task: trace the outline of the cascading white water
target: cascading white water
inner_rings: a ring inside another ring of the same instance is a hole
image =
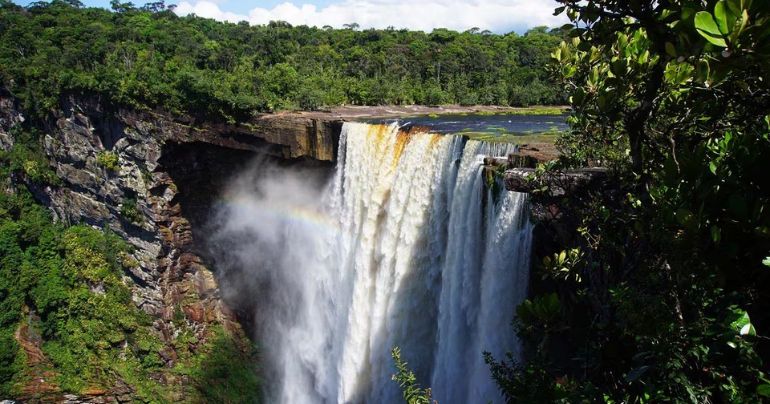
[[[525,297],[528,277],[531,231],[525,210],[526,196],[501,190],[497,196],[484,183],[481,164],[483,156],[503,156],[514,150],[512,145],[484,143],[454,136],[400,131],[396,125],[389,126],[347,123],[343,126],[336,172],[330,184],[317,196],[299,177],[288,174],[271,175],[255,181],[247,175],[231,187],[230,199],[238,202],[225,205],[218,214],[215,241],[227,243],[227,252],[239,266],[254,269],[248,274],[258,280],[258,305],[265,308],[256,314],[265,370],[268,401],[288,403],[389,403],[401,401],[399,387],[390,379],[394,369],[389,350],[397,345],[422,384],[431,385],[435,399],[442,403],[477,403],[502,400],[481,354],[487,350],[499,358],[506,352],[520,353],[511,323],[516,305]]]

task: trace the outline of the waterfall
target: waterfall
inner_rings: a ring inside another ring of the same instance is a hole
[[[439,403],[498,402],[502,399],[481,354],[487,350],[499,358],[507,352],[521,356],[512,323],[516,306],[526,295],[532,229],[527,219],[525,195],[499,190],[497,195],[486,186],[481,164],[484,156],[504,156],[513,151],[513,145],[488,143],[414,129],[405,132],[394,125],[344,124],[335,174],[323,191],[314,194],[304,175],[281,173],[263,174],[257,179],[245,174],[231,188],[227,203],[217,212],[213,239],[228,257],[229,267],[243,268],[243,281],[252,283],[259,312],[255,314],[265,371],[265,387],[269,402],[296,403],[393,403],[401,401],[399,386],[390,379],[395,369],[389,351],[397,345],[422,384],[431,387]]]

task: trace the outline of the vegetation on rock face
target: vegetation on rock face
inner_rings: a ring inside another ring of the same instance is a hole
[[[88,388],[108,388],[126,373],[140,372],[139,376],[147,380],[147,373],[160,367],[162,363],[158,357],[159,342],[148,330],[150,319],[133,306],[130,289],[122,282],[120,257],[128,252],[127,247],[117,236],[83,226],[67,228],[51,223],[48,212],[33,201],[31,195],[24,190],[16,193],[0,195],[0,302],[2,316],[0,320],[0,337],[13,342],[3,345],[0,368],[12,370],[0,378],[0,391],[5,395],[16,395],[25,382],[23,368],[27,360],[24,352],[14,340],[14,334],[21,326],[34,335],[57,377],[55,382],[65,391],[80,392]]]
[[[10,136],[14,137],[14,145],[7,151],[0,150],[0,163],[3,165],[0,168],[0,177],[4,179],[13,173],[23,176],[32,183],[41,184],[58,184],[60,180],[51,168],[39,142],[39,135],[36,131],[22,130],[21,127],[14,127],[10,132]]]
[[[770,255],[770,190],[766,179],[770,166],[770,2],[749,0],[681,1],[558,0],[574,24],[571,37],[554,52],[558,71],[571,94],[572,130],[560,138],[564,156],[556,168],[600,164],[613,168],[613,179],[607,189],[585,191],[580,198],[557,201],[578,218],[579,236],[570,250],[544,260],[537,295],[519,308],[518,331],[534,352],[526,366],[489,358],[494,376],[509,400],[583,402],[756,402],[770,398],[770,379],[768,375],[770,312],[770,268],[762,262]],[[535,197],[535,201],[555,201],[546,193]]]
[[[176,367],[175,372],[185,377],[191,378],[193,387],[204,402],[213,403],[258,403],[261,397],[260,382],[257,375],[256,354],[252,346],[244,355],[244,349],[233,343],[232,337],[225,332],[222,327],[214,328],[209,344],[202,353],[182,353],[190,355],[185,365]]]
[[[137,205],[137,200],[133,198],[130,198],[123,201],[120,208],[120,213],[123,218],[135,224],[141,224],[143,220],[143,216]]]
[[[106,169],[113,172],[117,172],[120,168],[118,155],[116,153],[109,151],[103,151],[98,154],[96,159],[97,163]]]
[[[62,393],[87,394],[94,392],[108,393],[117,388],[134,399],[146,402],[171,402],[180,400],[222,402],[253,402],[259,387],[252,348],[243,346],[219,325],[208,325],[207,340],[195,339],[183,315],[175,321],[174,327],[180,335],[171,337],[173,347],[170,352],[148,315],[137,308],[132,299],[131,283],[124,273],[136,264],[126,243],[115,234],[81,225],[69,227],[53,223],[47,210],[36,202],[23,183],[49,184],[55,178],[32,135],[18,128],[13,131],[14,148],[9,152],[0,153],[0,307],[0,397],[32,399],[37,394],[51,399]],[[169,351],[175,360],[169,362]],[[181,378],[190,382],[177,383]]]
[[[61,93],[96,94],[115,104],[143,108],[162,108],[171,112],[183,112],[211,118],[243,119],[255,112],[300,108],[309,109],[346,104],[367,105],[392,104],[492,104],[505,105],[564,104],[563,90],[549,80],[544,68],[552,48],[561,41],[560,32],[537,28],[521,36],[514,33],[503,35],[472,31],[460,33],[439,28],[430,33],[390,29],[383,30],[321,29],[275,22],[265,26],[226,23],[197,17],[179,17],[159,2],[138,9],[130,3],[116,3],[113,12],[97,8],[83,8],[71,1],[34,2],[25,9],[6,0],[0,0],[0,82],[22,100],[24,109],[42,114],[58,105]]]

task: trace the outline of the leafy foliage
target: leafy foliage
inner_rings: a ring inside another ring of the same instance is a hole
[[[120,212],[121,216],[132,223],[138,224],[142,223],[144,219],[143,215],[139,209],[137,205],[137,200],[133,198],[128,198],[123,201],[120,208]]]
[[[485,360],[490,367],[492,377],[509,403],[523,402],[530,403],[542,403],[557,402],[569,397],[568,386],[568,379],[564,378],[560,379],[546,370],[547,366],[540,362],[532,361],[521,365],[513,356],[509,354],[506,361],[496,361],[489,352],[484,353]]]
[[[44,342],[42,349],[51,360],[59,376],[59,384],[67,391],[78,392],[87,387],[108,386],[122,373],[116,363],[136,361],[135,371],[146,372],[161,366],[158,355],[159,341],[148,333],[149,318],[133,306],[130,289],[121,280],[122,268],[118,255],[127,252],[127,246],[116,236],[83,226],[64,228],[51,222],[46,210],[35,203],[25,190],[15,194],[1,194],[0,199],[0,248],[3,259],[0,263],[0,306],[3,314],[0,318],[0,336],[3,340],[3,350],[0,354],[4,371],[0,380],[0,389],[8,395],[14,390],[12,379],[20,371],[18,357],[23,354],[18,348],[13,335],[21,320],[23,310],[36,313],[28,319],[39,319],[29,326],[38,330]]]
[[[260,387],[260,381],[257,375],[256,360],[256,351],[254,347],[242,347],[227,333],[220,327],[215,327],[212,331],[209,344],[196,354],[184,349],[180,350],[184,364],[176,367],[173,372],[192,378],[193,387],[204,402],[231,403],[257,403],[261,394]]]
[[[493,373],[509,399],[534,396],[535,392],[561,392],[563,401],[648,402],[759,402],[770,389],[766,372],[770,348],[764,335],[770,326],[768,312],[770,273],[762,263],[770,250],[770,191],[764,178],[770,170],[770,118],[766,117],[770,108],[770,2],[737,0],[707,1],[671,1],[559,0],[573,24],[569,39],[554,51],[555,69],[570,92],[572,130],[559,140],[565,156],[554,169],[598,164],[612,168],[612,179],[604,190],[586,190],[573,196],[570,208],[579,219],[577,237],[569,251],[546,260],[540,289],[547,295],[557,293],[564,309],[552,333],[526,333],[542,321],[539,316],[519,316],[521,336],[533,346],[534,359],[525,366],[492,361]],[[554,202],[546,192],[537,197]]]
[[[408,364],[401,358],[401,353],[400,348],[396,347],[391,350],[391,355],[395,363],[396,373],[392,376],[392,380],[398,383],[401,388],[403,397],[407,404],[432,404],[431,392],[431,388],[421,388],[417,382],[415,374],[408,368]]]
[[[102,151],[98,153],[98,154],[96,159],[97,163],[106,169],[115,172],[119,170],[119,157],[116,152],[106,151]]]
[[[35,202],[28,191],[20,189],[13,193],[0,192],[0,397],[17,397],[30,377],[41,377],[34,372],[27,371],[27,356],[14,335],[22,326],[32,329],[42,342],[41,347],[57,384],[63,391],[77,394],[89,389],[111,389],[119,381],[130,386],[136,399],[151,402],[172,402],[177,386],[161,385],[162,374],[182,375],[192,379],[193,389],[184,390],[186,399],[216,402],[245,402],[259,396],[259,383],[254,366],[254,354],[222,329],[212,325],[207,341],[199,341],[186,326],[183,315],[176,326],[182,332],[173,340],[177,357],[174,368],[166,369],[160,355],[165,346],[152,326],[151,319],[133,304],[131,290],[124,279],[123,272],[137,263],[130,256],[128,247],[117,235],[85,226],[66,227],[52,223],[48,211]]]
[[[265,26],[225,23],[192,16],[179,18],[160,1],[137,9],[130,2],[113,5],[114,12],[96,8],[81,8],[71,2],[55,1],[49,3],[37,2],[23,8],[6,1],[0,5],[0,81],[24,101],[25,109],[43,114],[58,103],[61,95],[71,92],[100,95],[115,104],[190,113],[218,119],[243,119],[255,112],[299,108],[309,109],[346,104],[366,105],[389,104],[442,104],[446,103],[520,105],[564,103],[563,91],[549,80],[544,68],[551,48],[560,42],[559,34],[539,27],[522,36],[515,34],[497,35],[472,31],[460,33],[443,29],[427,33],[401,30],[318,29],[275,21]]]
[[[19,127],[15,127],[10,131],[10,135],[14,138],[14,144],[9,151],[0,150],[0,177],[7,178],[12,174],[21,175],[33,183],[42,184],[59,184],[60,180],[50,166],[40,145],[39,138],[39,134],[33,130],[23,130]]]

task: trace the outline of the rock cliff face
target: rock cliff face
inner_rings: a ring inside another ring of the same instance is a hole
[[[177,153],[182,145],[196,145],[199,149],[216,148],[231,150],[233,154],[224,159],[233,169],[258,152],[283,159],[313,159],[323,161],[333,161],[341,123],[306,119],[288,118],[280,119],[264,118],[240,125],[204,124],[174,119],[164,114],[142,113],[123,109],[109,110],[95,100],[68,98],[49,120],[44,141],[45,151],[65,186],[37,189],[38,197],[50,207],[58,220],[72,224],[81,222],[100,227],[108,227],[122,236],[136,248],[136,258],[139,264],[130,275],[137,285],[136,303],[149,314],[162,317],[170,316],[174,300],[195,300],[200,307],[184,308],[197,320],[218,316],[221,311],[216,301],[216,283],[192,248],[194,239],[189,222],[200,218],[183,217],[179,198],[179,186],[163,164],[176,166],[185,163],[221,185],[229,174],[220,170],[207,170],[203,164],[212,161],[199,161],[195,155]],[[188,190],[208,194],[217,190],[210,189]],[[104,163],[110,159],[118,159],[116,164]],[[199,294],[193,299],[186,298],[189,293]]]
[[[16,100],[9,95],[4,89],[0,88],[0,149],[7,150],[13,146],[13,139],[9,132],[11,128],[24,121],[24,117],[19,110]]]
[[[311,161],[330,166],[335,157],[342,121],[315,117],[291,116],[262,116],[241,124],[214,124],[152,112],[141,112],[104,105],[98,98],[67,97],[43,124],[45,154],[61,182],[60,186],[31,186],[36,198],[49,207],[57,220],[71,224],[82,223],[113,230],[135,247],[136,264],[126,275],[132,286],[136,305],[155,318],[155,328],[166,338],[174,334],[172,318],[181,309],[190,328],[203,331],[206,324],[217,323],[231,329],[239,328],[232,313],[221,300],[217,280],[196,246],[196,228],[200,229],[212,199],[233,172],[258,154],[263,154],[284,162]],[[15,100],[6,93],[0,93],[0,147],[7,150],[13,145],[12,128],[25,120]],[[167,361],[174,361],[174,352],[168,352]]]

